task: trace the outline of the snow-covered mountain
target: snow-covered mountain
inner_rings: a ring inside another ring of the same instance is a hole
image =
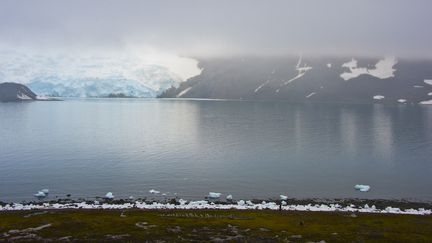
[[[132,56],[91,56],[85,57],[81,56],[53,55],[55,56],[26,54],[14,52],[0,52],[0,82],[12,82],[25,84],[39,95],[44,96],[75,97],[104,97],[113,94],[121,94],[126,96],[141,97],[155,97],[170,87],[177,87],[182,80],[180,77],[172,72],[166,67],[160,65],[145,63],[140,58]]]
[[[199,65],[202,70],[201,74],[181,83],[179,87],[169,89],[159,96],[163,98],[205,98],[228,99],[269,100],[284,100],[296,102],[340,102],[363,103],[397,103],[432,104],[432,60],[420,60],[398,59],[394,57],[369,58],[343,57],[300,57],[296,56],[262,57],[238,57],[201,59]]]

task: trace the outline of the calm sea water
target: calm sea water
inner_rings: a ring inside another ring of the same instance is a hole
[[[55,102],[0,103],[0,201],[13,201],[32,200],[34,192],[47,187],[52,191],[49,198],[62,197],[71,193],[73,198],[102,196],[110,190],[117,197],[133,197],[164,198],[160,195],[150,195],[148,191],[154,189],[173,197],[175,193],[184,199],[202,199],[211,191],[232,194],[235,199],[275,198],[282,194],[298,198],[375,198],[432,200],[432,107],[403,105],[399,106],[326,104],[292,104],[280,102],[215,101],[203,100],[84,99]],[[371,185],[372,189],[367,193],[356,192],[352,187],[358,183]]]

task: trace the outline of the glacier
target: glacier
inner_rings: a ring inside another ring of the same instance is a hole
[[[106,97],[114,94],[131,97],[143,97],[148,98],[155,97],[167,89],[173,87],[177,87],[184,79],[181,74],[173,73],[169,67],[154,63],[150,63],[142,58],[130,54],[120,55],[99,55],[89,56],[66,54],[39,54],[14,51],[0,51],[0,82],[12,82],[24,84],[40,96],[69,97]]]

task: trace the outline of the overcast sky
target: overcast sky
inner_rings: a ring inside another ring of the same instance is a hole
[[[274,0],[213,0],[171,0],[115,0],[0,0],[0,48],[44,50],[92,51],[96,50],[110,52],[148,48],[190,56],[253,54],[270,55],[292,53],[339,55],[370,55],[374,56],[393,55],[400,57],[432,57],[432,1],[428,0]]]

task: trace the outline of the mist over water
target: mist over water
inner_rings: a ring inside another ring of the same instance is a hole
[[[119,99],[73,99],[59,102],[0,103],[0,201],[13,201],[32,200],[34,193],[43,188],[49,188],[51,192],[49,198],[62,197],[71,193],[73,198],[102,196],[111,190],[117,198],[133,196],[160,199],[164,197],[148,194],[149,189],[157,189],[171,198],[176,192],[178,197],[186,199],[202,199],[211,191],[221,192],[225,196],[232,193],[234,199],[275,198],[282,194],[298,198],[376,198],[432,200],[430,192],[432,165],[432,107],[403,105],[397,106],[333,104],[293,104],[279,102]],[[353,189],[354,184],[367,184],[372,186],[370,193],[361,193]]]

